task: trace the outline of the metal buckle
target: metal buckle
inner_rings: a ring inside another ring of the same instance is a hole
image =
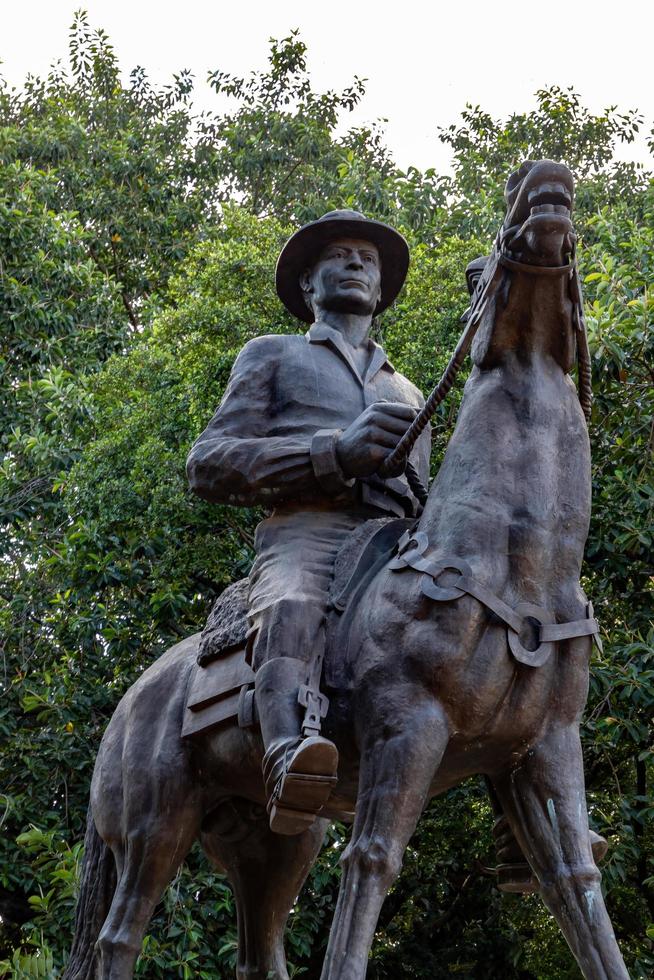
[[[595,645],[599,653],[603,654],[603,644],[600,633],[598,632],[592,634],[592,641]],[[592,603],[589,599],[586,606],[586,618],[591,619],[595,618],[594,608]]]
[[[540,628],[538,632],[539,638],[538,646],[533,650],[529,650],[521,644],[519,634],[507,623],[507,631],[509,646],[512,654],[517,661],[531,667],[537,667],[543,665],[550,656],[553,644],[549,642],[541,642],[540,637]],[[544,625],[554,623],[554,616],[543,608],[528,603],[522,602],[515,607],[515,613],[522,618],[523,622],[528,619],[534,619],[538,624],[539,628]]]
[[[407,567],[411,559],[422,556],[429,543],[428,537],[425,532],[418,531],[414,532],[406,531],[399,540],[397,555],[388,563],[387,567],[392,570],[398,570]],[[413,548],[409,547],[413,544]]]
[[[435,562],[423,576],[421,589],[424,595],[437,601],[449,601],[460,598],[466,592],[455,585],[447,586],[439,586],[435,581],[445,570],[459,572],[459,579],[472,576],[472,572],[468,563],[462,559],[448,557]]]
[[[329,699],[322,692],[314,690],[309,686],[305,684],[300,686],[298,693],[298,703],[302,706],[306,708],[305,714],[302,724],[302,731],[304,735],[319,734],[321,729],[321,721],[327,714],[329,706]]]

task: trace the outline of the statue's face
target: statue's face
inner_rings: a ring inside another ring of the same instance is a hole
[[[372,315],[379,301],[381,293],[381,264],[378,250],[375,245],[364,240],[338,238],[323,249],[315,265],[301,276],[301,286],[316,316],[322,309],[362,315]]]

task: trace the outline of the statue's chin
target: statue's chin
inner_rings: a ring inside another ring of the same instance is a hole
[[[323,305],[323,309],[330,312],[362,316],[372,316],[374,309],[368,300],[354,296],[335,296],[326,300]]]

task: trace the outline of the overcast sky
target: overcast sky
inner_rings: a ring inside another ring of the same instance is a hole
[[[0,0],[0,56],[3,74],[13,83],[20,83],[27,72],[44,73],[52,61],[66,54],[68,28],[75,8],[85,6],[92,24],[107,29],[125,71],[141,63],[156,81],[166,81],[173,71],[190,67],[199,82],[198,102],[210,104],[210,95],[204,81],[208,70],[217,68],[241,75],[265,67],[270,36],[281,38],[297,26],[309,49],[309,64],[316,88],[345,87],[355,74],[368,78],[366,101],[349,119],[356,124],[387,117],[387,141],[399,165],[445,168],[450,154],[437,140],[437,127],[455,122],[467,101],[500,117],[535,107],[534,92],[547,84],[573,85],[594,113],[616,102],[621,109],[638,108],[645,114],[647,132],[654,123],[654,79],[652,48],[654,5],[651,0],[593,0],[568,0],[566,4],[449,0],[445,3],[410,0],[359,2],[304,0],[228,0],[224,3],[195,0],[88,0],[84,3],[61,0]],[[623,149],[621,157],[648,160],[644,138],[638,146]]]

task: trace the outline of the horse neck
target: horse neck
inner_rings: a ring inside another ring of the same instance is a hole
[[[590,460],[587,430],[575,388],[566,371],[574,350],[570,303],[566,285],[559,279],[523,275],[499,290],[481,324],[472,352],[475,365],[466,386],[456,426],[419,526],[445,553],[484,557],[501,564],[510,553],[519,566],[535,576],[541,574],[530,566],[531,555],[546,556],[546,565],[567,570],[563,574],[578,575],[590,514]]]
[[[572,322],[573,305],[569,293],[569,278],[563,274],[553,277],[531,273],[511,271],[505,273],[484,315],[471,351],[473,363],[483,370],[509,364],[514,360],[524,365],[537,361],[557,363],[563,373],[569,373],[574,362],[575,346]]]

